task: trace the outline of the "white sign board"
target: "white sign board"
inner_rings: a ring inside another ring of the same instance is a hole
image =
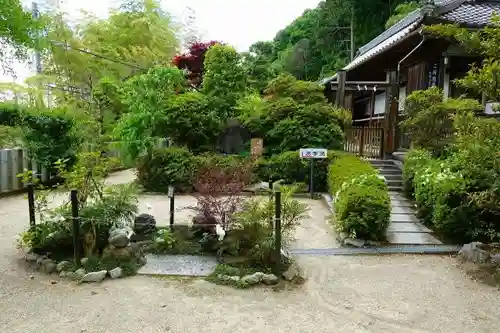
[[[322,159],[327,158],[327,149],[319,148],[303,148],[305,149],[300,149],[299,152],[301,158],[314,159]]]
[[[168,186],[168,189],[167,196],[171,198],[172,196],[173,198],[174,192],[174,187],[172,186]]]

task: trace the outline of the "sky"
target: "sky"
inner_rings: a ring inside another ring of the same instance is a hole
[[[272,39],[276,33],[290,23],[307,9],[316,7],[320,0],[245,0],[161,0],[162,8],[181,21],[187,7],[194,9],[196,20],[196,25],[204,40],[218,40],[232,45],[239,51],[246,51],[250,45],[257,41]],[[105,18],[110,7],[114,6],[118,0],[43,0],[47,1],[60,2],[60,9],[65,12],[72,18],[78,19],[80,9],[92,12],[97,16]],[[15,64],[17,77],[16,81],[11,76],[0,75],[0,81],[14,81],[20,83],[33,72],[28,64]],[[30,6],[31,0],[21,0],[26,6]]]

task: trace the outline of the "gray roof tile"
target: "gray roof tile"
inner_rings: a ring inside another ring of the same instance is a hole
[[[444,20],[464,24],[482,26],[491,23],[491,18],[493,14],[500,14],[500,1],[489,1],[481,3],[477,1],[467,1],[462,4],[455,9],[451,11],[440,16],[439,18]]]

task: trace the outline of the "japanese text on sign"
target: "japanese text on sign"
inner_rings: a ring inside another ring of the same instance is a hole
[[[322,159],[327,158],[327,149],[319,148],[305,148],[299,150],[299,154],[301,158],[316,159]]]

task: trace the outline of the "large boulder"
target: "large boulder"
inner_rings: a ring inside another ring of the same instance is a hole
[[[116,229],[111,231],[108,240],[109,244],[113,245],[114,247],[121,248],[127,247],[130,243],[129,234],[128,230],[122,229]]]
[[[154,232],[156,227],[156,222],[155,217],[149,214],[141,214],[135,217],[134,226],[134,232],[139,235],[145,235],[150,234]]]
[[[458,254],[461,259],[466,262],[470,262],[478,264],[484,264],[488,262],[490,258],[490,252],[484,249],[484,244],[480,242],[471,242],[473,243],[466,244],[462,247]]]
[[[125,247],[117,247],[110,244],[105,248],[102,254],[102,259],[111,259],[122,262],[130,262],[140,266],[144,265],[146,263],[146,259],[141,245],[142,244],[132,243]]]

